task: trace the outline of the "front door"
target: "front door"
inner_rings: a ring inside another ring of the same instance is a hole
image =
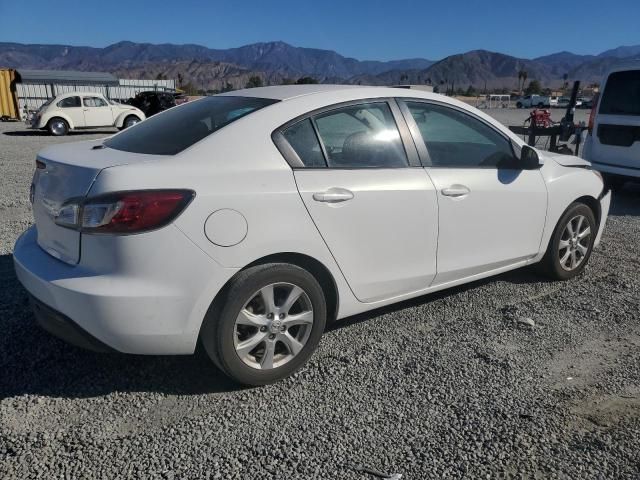
[[[306,167],[294,170],[295,179],[304,204],[356,297],[363,302],[373,302],[421,290],[430,286],[436,272],[437,212],[436,194],[432,183],[423,168],[409,165],[407,154],[389,103],[381,101],[337,108],[298,122],[282,133]]]
[[[407,101],[405,110],[415,123],[421,144],[429,160],[425,169],[435,185],[439,206],[438,271],[434,285],[450,282],[518,263],[538,254],[546,217],[547,195],[545,183],[539,170],[525,170],[520,167],[510,142],[506,136],[488,123],[461,110],[435,103]]]
[[[85,127],[92,127],[113,126],[113,116],[112,111],[108,103],[102,98],[98,96],[83,96],[83,106],[85,122]]]

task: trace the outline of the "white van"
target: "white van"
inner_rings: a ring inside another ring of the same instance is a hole
[[[599,98],[594,99],[590,117],[588,131],[583,151],[583,158],[591,162],[594,168],[604,173],[610,185],[614,187],[623,183],[626,177],[640,178],[640,61],[613,67],[606,75],[602,83]]]

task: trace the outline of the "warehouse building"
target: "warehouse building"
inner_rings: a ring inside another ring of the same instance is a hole
[[[2,69],[0,73],[0,118],[5,119],[24,119],[28,113],[36,110],[49,99],[59,94],[75,91],[82,92],[95,92],[100,93],[113,100],[121,102],[135,96],[138,92],[151,90],[168,91],[175,91],[175,80],[153,80],[119,79],[110,73],[100,72],[12,69]]]

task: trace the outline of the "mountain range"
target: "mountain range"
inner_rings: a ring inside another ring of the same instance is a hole
[[[253,76],[259,76],[265,84],[278,84],[308,75],[321,82],[382,85],[403,83],[436,85],[443,84],[464,88],[472,85],[477,88],[517,88],[519,71],[526,71],[528,80],[536,79],[545,86],[557,86],[563,83],[565,74],[568,80],[578,79],[588,83],[599,81],[603,73],[614,63],[640,58],[640,46],[623,46],[592,55],[579,55],[565,51],[530,59],[519,58],[496,52],[477,50],[450,56],[438,61],[416,58],[387,61],[363,61],[343,56],[334,51],[310,48],[296,47],[280,41],[257,43],[231,49],[213,49],[199,45],[152,44],[123,41],[103,48],[62,45],[27,44],[0,42],[0,67],[18,68],[98,71],[109,71],[123,78],[179,78],[184,82],[203,89],[240,88]]]

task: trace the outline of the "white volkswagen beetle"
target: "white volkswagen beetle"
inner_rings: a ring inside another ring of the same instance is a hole
[[[52,333],[84,347],[140,354],[192,354],[199,338],[213,361],[227,374],[243,384],[263,385],[290,375],[310,358],[329,322],[382,306],[536,263],[554,279],[569,279],[582,272],[603,231],[610,201],[600,176],[583,159],[534,151],[492,118],[465,104],[437,94],[389,88],[310,85],[258,88],[209,97],[168,110],[110,138],[52,146],[38,153],[32,191],[35,224],[18,239],[14,252],[17,275],[32,297],[38,322]]]
[[[144,113],[137,108],[130,105],[115,103],[98,93],[90,92],[73,92],[59,95],[45,102],[31,119],[31,127],[37,129],[47,129],[52,135],[59,136],[66,135],[69,131],[75,130],[104,127],[116,127],[120,129],[125,129],[138,123],[146,118]]]

